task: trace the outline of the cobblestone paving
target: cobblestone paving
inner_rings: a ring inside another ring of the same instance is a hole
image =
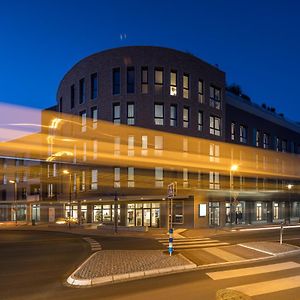
[[[295,250],[300,250],[300,248],[299,247],[287,244],[283,244],[272,242],[250,242],[246,243],[243,243],[243,245],[251,247],[255,249],[269,252],[273,254],[276,254],[288,252]]]
[[[122,274],[163,268],[174,267],[192,264],[190,262],[179,255],[174,255],[170,257],[168,254],[164,253],[160,250],[104,250],[98,252],[90,259],[74,274],[77,279],[91,279],[97,277],[112,276],[110,275]]]

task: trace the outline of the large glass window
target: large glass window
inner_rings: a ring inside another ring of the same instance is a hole
[[[91,110],[92,126],[93,129],[97,128],[98,116],[98,112],[97,107],[92,107]]]
[[[93,190],[97,190],[98,188],[98,171],[99,170],[95,169],[91,171],[91,189]]]
[[[135,72],[134,67],[128,67],[127,70],[127,93],[134,93],[135,87]]]
[[[163,187],[163,168],[161,167],[155,167],[155,187],[159,188]]]
[[[155,125],[164,125],[164,105],[162,104],[155,104],[154,107],[155,111],[154,116],[154,121]]]
[[[95,73],[91,75],[91,99],[95,99],[98,95],[98,78],[97,73]]]
[[[203,113],[202,111],[198,111],[198,125],[197,127],[198,131],[202,131],[203,129]]]
[[[128,103],[127,106],[127,124],[130,125],[134,125],[135,123],[135,110],[134,103]]]
[[[200,103],[204,103],[204,91],[203,82],[204,81],[200,80],[198,82],[198,102]]]
[[[235,140],[235,131],[236,131],[235,127],[235,123],[233,121],[231,124],[231,140]]]
[[[141,72],[141,90],[142,94],[147,94],[148,92],[148,67],[142,67]]]
[[[162,93],[163,87],[163,70],[158,68],[156,68],[155,71],[154,78],[155,88],[155,92],[158,93]]]
[[[184,107],[183,110],[183,126],[184,128],[188,128],[189,126],[189,109],[188,107]]]
[[[173,204],[173,224],[183,224],[184,222],[184,206],[183,201],[174,201]]]
[[[80,111],[81,123],[81,130],[82,132],[86,132],[87,126],[87,115],[85,110],[81,112]]]
[[[118,167],[114,168],[114,188],[120,188],[120,169],[121,168]]]
[[[240,142],[243,143],[247,143],[247,128],[245,126],[241,125],[240,126]]]
[[[268,134],[264,133],[263,136],[263,148],[265,149],[269,149],[270,143],[270,138]]]
[[[175,127],[177,126],[177,106],[175,105],[171,105],[170,108],[170,126]]]
[[[219,172],[215,172],[211,171],[209,173],[209,189],[220,189],[220,183]]]
[[[85,80],[83,77],[79,82],[79,103],[82,104],[85,100]]]
[[[142,143],[141,147],[142,145],[141,153],[144,157],[145,156],[148,154],[148,136],[142,136]]]
[[[210,134],[218,136],[221,136],[221,118],[213,116],[210,116]]]
[[[215,87],[211,86],[210,87],[210,107],[216,108],[217,109],[221,109],[221,90]]]
[[[134,167],[128,167],[128,187],[133,187],[135,186],[134,177]]]
[[[175,71],[171,71],[170,76],[170,95],[172,96],[176,96],[177,94],[177,72]]]
[[[120,93],[120,68],[114,68],[113,71],[113,95],[121,94]]]
[[[120,105],[119,103],[117,104],[113,104],[113,123],[116,124],[120,124],[121,119],[120,118]]]

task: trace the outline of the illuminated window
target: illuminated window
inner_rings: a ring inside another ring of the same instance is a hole
[[[86,175],[85,171],[83,171],[81,172],[80,183],[80,189],[81,191],[85,191],[86,178],[85,175],[86,177],[85,173]]]
[[[82,104],[85,100],[85,80],[83,77],[79,82],[79,104]]]
[[[200,80],[198,82],[198,102],[200,103],[204,103],[204,91],[203,82],[204,81]]]
[[[81,113],[80,111],[81,123],[81,130],[82,132],[86,132],[87,126],[87,116],[86,111],[82,111]]]
[[[128,136],[128,156],[134,156],[134,136]]]
[[[155,149],[155,155],[162,155],[163,147],[163,137],[161,136],[156,136],[154,137]]]
[[[70,99],[70,103],[71,109],[73,109],[75,105],[75,86],[73,85],[71,86],[70,95],[71,93]]]
[[[91,110],[92,126],[93,129],[96,129],[97,128],[98,116],[98,112],[97,107],[92,107]]]
[[[155,187],[160,188],[164,187],[163,186],[163,168],[161,167],[155,167]]]
[[[177,106],[175,105],[171,105],[170,108],[170,126],[175,127],[177,126]]]
[[[187,168],[183,168],[183,188],[188,188],[189,184],[188,179],[188,170]]]
[[[170,76],[170,95],[172,96],[176,96],[177,94],[177,72],[175,71],[171,71]]]
[[[93,142],[93,158],[94,160],[97,159],[98,153],[98,142],[99,141],[95,140]]]
[[[240,126],[240,142],[243,143],[247,143],[247,128],[245,126],[241,125]]]
[[[210,107],[216,108],[217,109],[221,109],[221,90],[215,87],[211,86],[210,87]]]
[[[155,71],[154,78],[155,88],[155,92],[158,93],[162,93],[163,87],[163,70],[161,69],[156,68]]]
[[[188,128],[189,126],[189,109],[188,107],[184,107],[183,110],[183,126],[184,128]]]
[[[135,186],[134,177],[134,168],[132,167],[128,167],[128,187],[133,187]]]
[[[270,140],[269,135],[265,133],[263,135],[263,148],[265,149],[269,149],[269,148],[270,144],[269,146]]]
[[[113,123],[116,124],[120,124],[120,105],[119,103],[117,104],[113,104]]]
[[[209,174],[209,188],[212,189],[220,189],[220,185],[219,172],[214,172],[210,171]]]
[[[133,67],[128,67],[127,70],[127,93],[134,93],[135,87],[135,71]]]
[[[98,77],[97,73],[95,73],[91,75],[91,99],[95,99],[98,95]]]
[[[120,169],[121,168],[118,167],[114,168],[114,188],[120,188]]]
[[[154,121],[155,125],[164,125],[164,105],[162,104],[155,104],[154,110],[155,108]]]
[[[144,157],[145,156],[148,154],[148,137],[146,136],[142,136],[142,146],[141,153]]]
[[[93,190],[97,190],[98,188],[98,171],[99,170],[95,169],[91,171],[91,189]]]
[[[254,145],[257,147],[259,147],[260,143],[260,132],[256,129],[254,127],[253,133],[254,131]]]
[[[287,140],[282,140],[282,148],[281,146],[282,152],[286,152],[287,150]]]
[[[213,162],[219,162],[220,160],[220,149],[219,145],[210,143],[209,152],[210,161]]]
[[[114,68],[113,71],[113,95],[117,95],[120,94],[120,68]]]
[[[85,141],[83,144],[83,161],[86,161],[87,157],[87,144]]]
[[[130,125],[134,125],[135,123],[135,114],[134,103],[128,103],[127,106],[127,124]]]
[[[210,116],[210,134],[218,136],[221,136],[221,118],[213,116]]]
[[[198,125],[197,127],[198,131],[202,131],[203,129],[203,113],[202,111],[198,111]]]
[[[235,135],[236,127],[235,129],[236,125],[233,121],[231,124],[231,140],[235,140]]]
[[[189,76],[188,74],[184,74],[183,77],[183,98],[188,99],[189,97]]]
[[[257,202],[256,205],[256,220],[258,221],[262,220],[262,204],[261,202]]]
[[[114,155],[120,155],[120,137],[115,137],[114,140]]]
[[[148,67],[142,67],[141,72],[141,90],[142,94],[147,94],[148,92]]]

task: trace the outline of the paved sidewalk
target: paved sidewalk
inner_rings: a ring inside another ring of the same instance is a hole
[[[169,256],[169,254],[160,250],[104,250],[95,253],[89,258],[76,270],[72,274],[67,281],[70,285],[85,286],[90,286],[99,284],[112,283],[118,281],[142,278],[145,276],[150,276],[179,271],[195,268],[197,266],[180,254]]]

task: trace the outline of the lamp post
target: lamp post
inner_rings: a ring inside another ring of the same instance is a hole
[[[293,187],[293,186],[292,184],[288,184],[287,187],[289,191],[289,223],[291,223],[292,208],[291,205],[291,191]]]
[[[69,175],[69,209],[71,209],[71,172],[68,170],[64,169],[63,172],[63,174],[68,175]],[[71,226],[70,222],[70,218],[71,216],[69,211],[68,214],[68,224],[69,230]]]
[[[232,200],[233,184],[233,173],[238,170],[238,165],[234,164],[235,165],[231,165],[230,170],[230,224],[232,227]]]
[[[17,213],[18,209],[17,208],[17,182],[14,180],[9,180],[10,183],[14,184],[14,203],[15,217],[15,221],[17,227],[17,216],[18,218]]]

